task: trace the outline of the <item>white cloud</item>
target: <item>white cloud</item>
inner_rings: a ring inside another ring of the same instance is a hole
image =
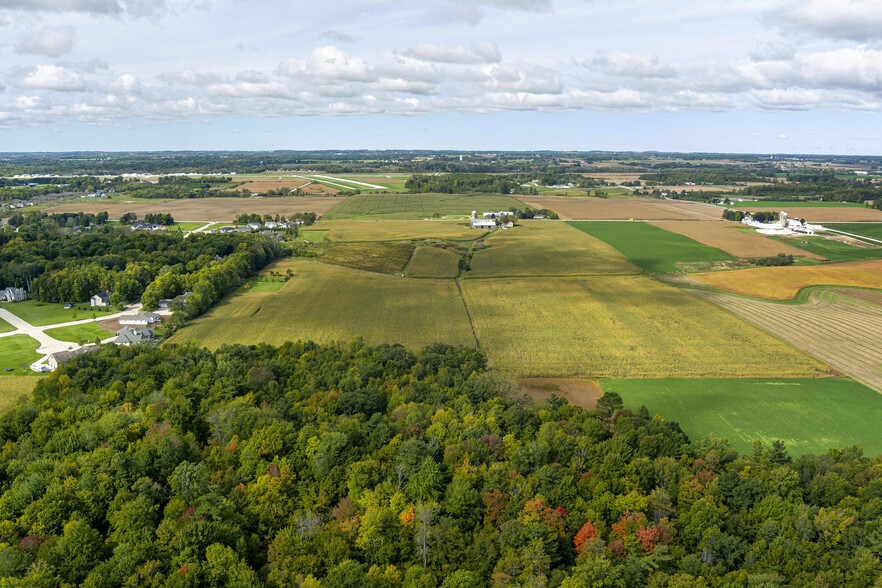
[[[13,9],[58,12],[82,12],[105,13],[114,13],[122,11],[118,0],[0,0],[0,9]]]
[[[70,51],[73,47],[75,34],[72,26],[63,26],[56,28],[46,28],[30,31],[21,37],[14,47],[15,53],[54,57],[58,57]]]
[[[673,67],[663,62],[656,56],[637,56],[615,50],[598,52],[592,63],[608,75],[625,77],[642,78],[673,78],[678,74]]]
[[[60,66],[49,64],[43,64],[36,67],[21,81],[21,86],[27,88],[58,91],[71,91],[82,90],[85,86],[85,82],[79,73]]]
[[[338,42],[347,43],[352,43],[358,40],[358,37],[349,34],[343,31],[338,30],[334,29],[330,29],[323,32],[320,36],[327,39]]]
[[[790,3],[769,13],[766,17],[772,22],[779,22],[786,28],[814,36],[822,36],[833,39],[841,39],[857,41],[864,41],[882,38],[882,0],[810,0]]]
[[[458,14],[461,18],[475,25],[483,19],[485,8],[533,12],[551,12],[551,6],[550,0],[447,0],[454,4],[457,8]]]
[[[466,47],[461,45],[453,46],[444,46],[425,43],[419,43],[409,48],[404,54],[410,57],[430,62],[457,64],[492,64],[502,62],[502,57],[495,43],[482,42]]]
[[[315,48],[305,63],[305,70],[316,82],[353,81],[367,82],[371,80],[368,65],[360,58],[351,56],[332,46]]]

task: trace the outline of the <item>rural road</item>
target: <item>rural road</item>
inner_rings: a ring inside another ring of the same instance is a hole
[[[48,335],[44,331],[50,329],[77,325],[118,318],[126,312],[137,311],[142,306],[138,304],[127,308],[124,311],[95,318],[84,319],[42,326],[32,325],[6,309],[0,308],[0,318],[12,325],[16,330],[0,334],[0,338],[16,335],[26,335],[36,340],[40,345],[35,351],[45,356],[33,364],[43,364],[51,354],[69,349],[76,344],[70,342],[60,341]],[[105,343],[112,341],[116,336],[101,341]]]

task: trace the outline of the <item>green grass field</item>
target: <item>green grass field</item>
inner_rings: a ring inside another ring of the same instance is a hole
[[[436,213],[442,217],[465,217],[473,211],[496,211],[507,210],[511,207],[523,208],[524,204],[510,197],[499,195],[460,195],[438,194],[363,194],[348,198],[323,215],[323,220],[355,220],[366,219],[399,220],[432,218]]]
[[[77,325],[44,330],[46,334],[60,341],[77,342],[81,341],[86,342],[93,342],[96,338],[105,339],[115,335],[94,322]]]
[[[406,271],[407,277],[428,278],[454,278],[459,274],[458,264],[463,257],[445,249],[437,247],[417,247]]]
[[[318,259],[324,263],[339,265],[356,269],[384,273],[400,273],[405,267],[413,254],[414,246],[408,243],[378,242],[344,242],[343,243],[328,245]]]
[[[538,278],[463,280],[462,287],[474,320],[477,334],[493,367],[524,377],[723,377],[756,376],[814,377],[827,372],[828,366],[764,331],[723,310],[680,289],[643,276],[586,278]]]
[[[636,274],[642,271],[623,255],[602,241],[572,227],[565,223],[553,221],[522,221],[520,225],[511,229],[499,230],[484,241],[484,247],[473,254],[467,278],[496,277],[545,276],[598,275],[609,274]]]
[[[438,239],[456,241],[471,241],[485,235],[487,231],[472,229],[467,221],[442,221],[438,220],[426,221],[422,220],[398,221],[327,221],[322,220],[312,226],[327,232],[326,239],[333,241],[394,241],[428,239]]]
[[[7,322],[2,319],[0,319],[0,333],[7,332],[15,330],[15,327],[14,327]],[[7,307],[3,304],[3,308]]]
[[[664,273],[681,271],[676,262],[706,262],[735,260],[733,256],[719,249],[702,244],[688,237],[662,229],[644,222],[576,221],[567,221],[568,224],[611,245],[644,270],[653,273]]]
[[[749,453],[753,440],[760,439],[767,447],[776,439],[783,440],[793,457],[808,453],[821,454],[834,447],[841,448],[856,444],[864,448],[866,455],[882,454],[882,438],[879,434],[879,423],[882,419],[882,395],[852,380],[837,378],[813,378],[809,379],[698,379],[601,380],[604,392],[613,391],[621,395],[627,407],[635,410],[644,404],[652,414],[661,414],[666,420],[678,422],[693,441],[712,434],[729,438],[740,451]]]
[[[760,201],[740,202],[733,202],[731,207],[736,208],[742,206],[782,209],[793,208],[818,207],[864,207],[864,204],[850,202],[818,201],[786,201],[758,200]]]
[[[34,339],[26,335],[20,334],[0,338],[0,372],[0,376],[5,375],[31,375],[34,373],[26,367],[41,357],[35,350],[39,347],[39,343]],[[6,372],[6,368],[12,368],[14,369]],[[24,370],[19,366],[25,364]]]
[[[204,222],[177,222],[167,228],[171,229],[169,230],[179,229],[182,231],[192,231],[208,224]]]
[[[876,246],[870,244],[866,247],[859,247],[817,235],[801,235],[794,237],[772,237],[774,238],[810,252],[824,257],[834,262],[882,259],[882,247]]]
[[[24,396],[29,396],[37,382],[47,376],[41,376],[32,375],[28,376],[20,376],[13,378],[0,378],[0,413],[4,412],[17,404]]]
[[[325,239],[328,233],[328,230],[299,230],[298,233],[299,236],[302,240],[310,242],[319,242]]]
[[[400,343],[417,350],[436,341],[473,346],[475,342],[466,311],[455,283],[451,280],[412,279],[361,271],[306,260],[288,259],[266,268],[283,272],[290,268],[295,275],[278,293],[258,296],[240,292],[226,298],[208,313],[174,335],[171,341],[184,342],[193,339],[213,349],[227,343],[255,344],[265,342],[277,345],[287,340],[344,341],[360,336],[370,343]]]
[[[110,313],[95,309],[84,310],[74,309],[64,309],[61,303],[43,303],[33,300],[27,300],[13,304],[5,304],[4,308],[32,325],[42,326],[71,321],[95,317],[99,318]],[[77,303],[79,307],[89,307],[89,302]]]
[[[882,240],[882,223],[863,222],[857,223],[824,223],[825,227],[845,232]]]

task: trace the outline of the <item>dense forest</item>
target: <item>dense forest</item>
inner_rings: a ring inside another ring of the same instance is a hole
[[[175,231],[132,231],[127,227],[105,225],[107,214],[87,215],[70,213],[56,215],[37,212],[14,216],[15,224],[0,231],[0,287],[25,286],[29,292],[29,297],[44,302],[83,302],[98,291],[112,291],[111,304],[118,305],[141,298],[147,308],[152,309],[160,299],[174,297],[191,290],[197,293],[188,303],[187,316],[191,318],[203,312],[242,280],[286,253],[276,237],[236,233],[228,234],[194,233],[185,240],[182,233]]]
[[[38,384],[32,398],[0,417],[0,583],[4,586],[421,587],[501,587],[872,586],[882,574],[882,459],[864,457],[857,447],[793,459],[779,441],[740,455],[725,438],[688,439],[676,424],[640,409],[625,409],[616,395],[603,396],[595,410],[585,412],[556,397],[534,405],[509,380],[485,371],[485,359],[477,350],[435,344],[415,354],[397,345],[372,347],[356,342],[324,346],[308,343],[224,347],[214,353],[192,346],[126,348],[111,346],[75,359]]]

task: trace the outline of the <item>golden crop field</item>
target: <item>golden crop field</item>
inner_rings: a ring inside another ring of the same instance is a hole
[[[407,277],[424,278],[455,278],[459,272],[458,264],[463,257],[445,249],[437,247],[417,247],[411,260],[406,272]]]
[[[476,332],[492,366],[520,377],[623,377],[646,378],[675,377],[760,377],[821,376],[830,370],[827,365],[760,329],[717,307],[682,290],[642,276],[587,278],[464,280],[462,286],[475,323]]]
[[[636,274],[642,271],[626,257],[604,242],[563,222],[551,221],[527,221],[511,229],[499,230],[483,242],[484,247],[475,253],[471,261],[471,271],[467,273],[467,278],[532,276],[558,276]]]
[[[311,226],[309,230],[328,230],[325,239],[336,241],[388,241],[426,239],[437,239],[459,241],[472,241],[485,234],[483,230],[471,229],[468,221],[417,220],[410,221],[403,220],[391,221],[320,221]]]
[[[598,198],[518,196],[518,199],[532,207],[539,209],[552,209],[563,219],[610,220],[720,220],[722,212],[719,208],[703,204],[683,201],[673,201],[649,198]]]
[[[781,206],[781,210],[787,210],[791,217],[804,218],[810,223],[841,222],[868,221],[882,221],[882,210],[859,207],[844,206],[840,207],[815,207],[803,206],[790,209],[785,204]],[[740,205],[737,208],[751,212],[777,210],[773,208],[752,205],[745,203],[744,207]]]
[[[882,289],[882,259],[811,266],[795,266],[758,268],[730,271],[693,274],[692,277],[716,289],[752,297],[776,300],[785,300],[793,298],[802,288],[815,285],[864,287]]]
[[[288,340],[312,340],[317,342],[344,341],[360,336],[372,344],[399,342],[414,350],[435,342],[474,346],[475,342],[466,310],[453,280],[412,279],[351,269],[307,260],[287,259],[265,268],[285,273],[289,267],[295,275],[276,293],[237,293],[226,298],[209,312],[175,334],[170,341],[185,342],[192,339],[213,349],[227,343],[268,343],[276,345]]]
[[[0,378],[0,413],[4,412],[16,404],[24,396],[29,396],[37,382],[47,376],[10,376]]]
[[[882,292],[875,291],[819,288],[812,292],[804,304],[784,304],[738,297],[717,292],[695,291],[697,295],[709,300],[827,362],[838,370],[882,393]]]
[[[753,231],[748,232],[739,229],[745,225],[729,221],[718,220],[716,221],[674,221],[654,222],[650,223],[660,228],[686,236],[706,245],[718,248],[732,255],[740,258],[761,257],[771,257],[780,253],[820,260],[825,260],[826,258],[775,239],[770,238]]]

